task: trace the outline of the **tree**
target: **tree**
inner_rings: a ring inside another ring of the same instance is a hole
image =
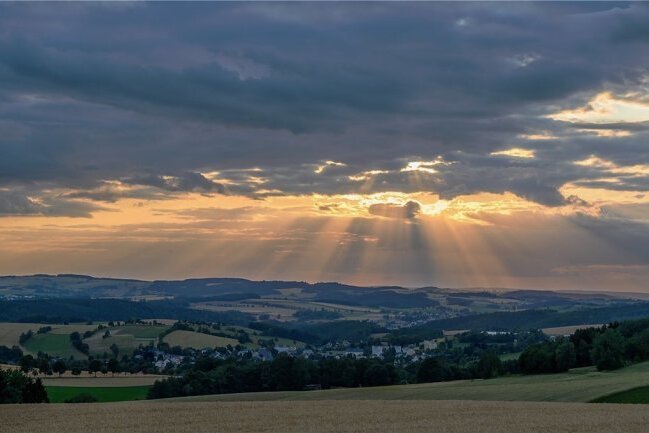
[[[8,371],[0,370],[0,404],[9,403],[44,403],[49,402],[45,389],[39,379],[33,379],[26,375],[22,371],[16,370],[12,370]]]
[[[483,353],[478,362],[476,368],[476,372],[477,376],[484,379],[488,379],[500,375],[502,371],[502,363],[499,357],[494,352],[489,351],[484,353]]]
[[[556,366],[554,348],[552,344],[548,343],[544,343],[542,344],[534,345],[527,348],[519,357],[519,363],[520,369],[523,374],[529,374],[550,373],[555,372]]]
[[[22,403],[49,403],[49,399],[45,388],[42,383],[40,378],[38,378],[34,381],[30,380],[24,385],[22,392]]]
[[[96,377],[97,373],[97,372],[101,371],[102,367],[102,363],[100,360],[96,359],[91,359],[88,365],[88,372]]]
[[[442,361],[438,359],[433,357],[429,357],[424,360],[420,365],[417,371],[417,382],[419,383],[438,382],[446,380],[446,370],[445,366]]]
[[[591,356],[598,370],[614,370],[620,368],[624,365],[624,339],[620,333],[617,330],[609,328],[603,333],[596,337],[593,342],[593,348],[591,354]]]
[[[384,364],[378,363],[374,363],[367,368],[364,373],[363,378],[363,382],[365,386],[377,386],[388,385],[392,384],[392,378],[388,369]]]
[[[640,362],[649,359],[649,329],[645,329],[631,337],[627,341],[625,352],[627,358],[636,362]]]
[[[116,359],[119,353],[119,348],[114,342],[110,347],[110,349],[113,354]]]
[[[567,371],[575,366],[577,362],[577,356],[574,344],[570,340],[565,340],[558,344],[555,350],[555,356],[556,372],[563,372]]]
[[[52,367],[53,371],[59,374],[59,376],[61,375],[67,371],[67,366],[64,360],[63,359],[59,359],[57,360],[56,360]]]
[[[35,366],[35,361],[32,355],[25,355],[20,359],[19,363],[22,372],[26,373],[32,370]]]
[[[19,339],[19,343],[22,345],[34,335],[33,331],[29,330],[25,333],[21,333]]]
[[[119,372],[119,361],[115,358],[111,358],[108,362],[107,367],[108,371],[110,371],[114,377],[114,374]]]

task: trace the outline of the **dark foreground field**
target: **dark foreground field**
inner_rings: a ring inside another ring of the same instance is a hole
[[[349,432],[386,433],[390,432],[483,433],[541,432],[564,433],[645,433],[649,424],[649,410],[643,405],[624,405],[564,403],[437,401],[332,401],[302,402],[141,402],[96,404],[12,405],[0,407],[0,433],[114,433],[118,432],[139,433],[167,433],[270,432],[274,433]]]

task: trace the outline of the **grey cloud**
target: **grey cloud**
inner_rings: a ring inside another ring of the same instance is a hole
[[[397,205],[385,203],[380,203],[369,205],[368,211],[370,214],[389,218],[408,219],[414,219],[421,212],[421,208],[420,204],[414,201],[409,201],[403,205]]]
[[[122,182],[133,185],[144,185],[151,186],[172,192],[182,192],[197,191],[221,193],[225,193],[225,189],[222,184],[215,182],[196,172],[187,172],[177,176],[170,176],[154,175],[138,176],[122,179]]]
[[[49,216],[54,216],[77,217],[88,218],[92,216],[92,212],[98,210],[105,210],[104,208],[83,202],[68,200],[57,197],[41,197],[39,201],[32,199],[23,193],[15,191],[4,191],[0,190],[0,216],[34,216],[38,215]]]
[[[638,132],[641,131],[649,131],[649,121],[646,122],[627,122],[605,123],[585,123],[577,122],[567,123],[570,127],[578,129],[597,130],[622,130]]]
[[[0,215],[25,215],[38,213],[39,205],[25,195],[8,191],[0,191]]]

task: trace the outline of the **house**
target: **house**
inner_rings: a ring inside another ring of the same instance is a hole
[[[433,350],[437,349],[438,345],[438,343],[434,340],[424,340],[422,343],[424,350]]]
[[[296,347],[280,346],[275,346],[274,348],[277,352],[278,354],[285,353],[290,356],[294,356],[297,352],[297,351]]]
[[[255,352],[253,356],[256,359],[258,359],[262,361],[273,361],[274,357],[272,353],[269,349],[265,348],[261,348]]]
[[[371,356],[374,357],[382,357],[384,352],[387,348],[386,346],[379,346],[373,345],[371,349]]]
[[[342,352],[343,356],[351,356],[357,359],[364,358],[364,353],[363,349],[357,348],[350,348]]]

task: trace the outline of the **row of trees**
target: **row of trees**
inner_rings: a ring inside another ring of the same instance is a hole
[[[76,359],[72,357],[68,359],[53,357],[41,352],[34,356],[30,354],[24,355],[18,346],[10,349],[0,345],[0,362],[7,362],[18,365],[23,373],[44,374],[48,375],[57,374],[61,375],[68,371],[75,375],[79,375],[84,371],[95,375],[100,372],[104,374],[111,373],[155,373],[156,369],[154,364],[156,360],[154,354],[153,348],[149,346],[141,346],[135,350],[131,356],[124,355],[119,359],[106,353],[101,357],[95,357],[91,356],[87,359]]]
[[[199,358],[193,368],[189,370],[182,376],[170,378],[156,382],[149,392],[150,399],[180,396],[247,392],[303,390],[309,385],[316,385],[323,388],[392,385],[400,382],[404,373],[391,364],[377,359],[355,359],[350,357],[342,359],[327,359],[316,362],[298,357],[292,357],[282,354],[270,362],[231,360],[218,360],[211,358]]]
[[[470,362],[464,365],[452,362],[440,357],[430,357],[423,360],[417,367],[416,380],[419,383],[437,382],[470,379],[487,379],[506,374],[514,373],[518,372],[517,366],[511,362],[502,362],[497,354],[490,351],[485,351],[476,362]]]
[[[428,358],[422,362],[411,363],[403,367],[397,366],[390,360],[371,358],[356,359],[352,357],[311,360],[281,354],[269,363],[251,360],[223,360],[207,357],[199,357],[193,366],[182,375],[155,382],[149,393],[149,399],[181,396],[249,392],[303,390],[311,386],[325,389],[335,387],[367,387],[419,382],[433,382],[473,378],[490,378],[506,373],[508,369],[494,352],[484,352],[478,361],[465,366],[447,362],[441,358]]]

